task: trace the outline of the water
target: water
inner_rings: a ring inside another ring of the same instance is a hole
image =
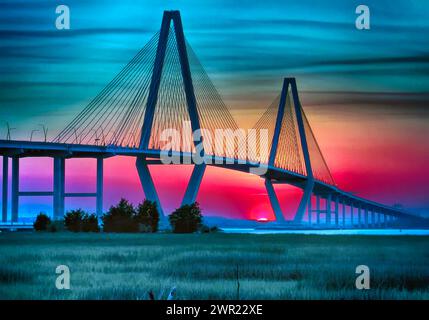
[[[334,230],[286,230],[288,229],[280,230],[259,229],[245,228],[221,228],[222,231],[226,233],[235,233],[262,234],[294,234],[317,235],[367,235],[371,236],[376,235],[384,236],[386,235],[393,236],[391,235],[400,236],[407,236],[411,235],[416,236],[429,236],[429,229],[356,229]]]

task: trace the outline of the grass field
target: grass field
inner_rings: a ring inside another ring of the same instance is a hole
[[[240,281],[239,299],[429,299],[429,237],[339,236],[216,234],[193,234],[189,235],[169,234],[82,234],[60,233],[0,233],[0,299],[148,299],[148,289],[165,298],[172,286],[177,287],[177,299],[237,299],[237,267]],[[369,266],[371,273],[371,290],[355,290],[355,267],[362,264]],[[71,272],[71,290],[58,290],[55,286],[56,275],[55,270],[58,265],[67,265]]]

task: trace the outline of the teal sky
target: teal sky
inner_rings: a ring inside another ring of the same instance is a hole
[[[258,109],[255,114],[263,110],[279,90],[282,76],[296,76],[302,92],[309,92],[305,97],[308,106],[315,103],[348,104],[350,97],[344,97],[344,92],[379,92],[396,94],[384,96],[384,100],[402,104],[412,103],[407,112],[427,115],[426,106],[429,88],[429,13],[427,1],[365,1],[371,11],[371,30],[360,31],[355,28],[355,8],[362,2],[349,0],[333,1],[287,1],[272,0],[260,1],[195,1],[67,1],[71,14],[71,30],[61,31],[55,28],[55,9],[58,1],[1,1],[0,16],[0,135],[5,136],[5,121],[17,128],[14,132],[15,138],[26,138],[33,127],[40,123],[48,125],[51,136],[75,115],[121,68],[147,41],[159,29],[163,10],[168,9],[180,9],[187,38],[228,105],[237,113],[241,109]],[[373,104],[373,95],[359,94],[351,99],[358,99]]]

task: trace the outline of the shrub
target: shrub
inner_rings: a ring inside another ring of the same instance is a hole
[[[204,233],[210,233],[210,227],[209,227],[206,225],[201,225],[199,228],[199,232]]]
[[[149,200],[144,200],[144,202],[139,204],[136,209],[135,213],[134,218],[137,224],[141,226],[140,231],[149,232],[157,232],[158,228],[159,218],[159,214],[156,203]]]
[[[220,231],[219,227],[215,226],[211,226],[213,227],[210,227],[210,233],[215,233]]]
[[[197,231],[201,224],[202,220],[201,210],[198,203],[196,202],[190,205],[184,205],[174,211],[169,217],[169,221],[172,227],[173,233],[191,233]]]
[[[210,226],[205,225],[201,225],[199,229],[200,232],[203,233],[214,233],[219,232],[219,228],[216,226],[208,227]]]
[[[103,228],[105,232],[138,232],[138,224],[134,218],[135,211],[132,205],[125,199],[121,199],[118,204],[118,205],[110,207],[108,212],[102,216]]]
[[[48,229],[51,232],[64,231],[65,227],[64,224],[64,220],[54,220],[49,224]]]
[[[42,212],[38,214],[34,223],[33,224],[34,229],[37,231],[46,231],[51,222],[50,218],[44,213],[42,213]]]
[[[82,229],[83,220],[86,213],[81,209],[76,209],[78,210],[72,210],[67,212],[64,218],[64,223],[67,230],[74,232],[80,232]]]
[[[83,219],[82,222],[82,231],[85,232],[99,232],[100,228],[99,229],[98,219],[97,215],[93,214],[85,214]]]
[[[98,232],[99,230],[98,221],[98,217],[94,214],[89,214],[81,209],[71,210],[65,215],[64,224],[67,230],[74,232]]]

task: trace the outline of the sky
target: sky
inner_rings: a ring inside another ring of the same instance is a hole
[[[302,104],[332,174],[339,187],[364,197],[390,205],[397,203],[414,212],[429,215],[429,146],[427,142],[429,134],[429,4],[425,1],[329,1],[291,1],[277,0],[255,1],[186,1],[67,1],[71,14],[71,30],[59,30],[55,28],[57,1],[0,1],[0,137],[6,137],[6,121],[14,128],[11,133],[13,139],[29,139],[32,129],[35,140],[42,140],[41,123],[49,128],[48,137],[53,138],[115,75],[159,29],[163,10],[179,9],[181,13],[186,37],[239,125],[249,127],[256,121],[280,91],[283,76],[296,76]],[[242,218],[273,217],[262,181],[259,177],[210,167],[204,179],[198,200],[206,214]],[[132,159],[118,157],[107,160],[105,172],[106,208],[123,196],[136,203],[144,197]],[[178,206],[190,172],[188,167],[175,168],[162,166],[152,169],[166,212]],[[49,189],[52,183],[50,159],[24,159],[22,167],[21,185],[24,190]],[[67,162],[67,190],[93,190],[95,183],[95,160],[72,160]],[[284,185],[277,189],[286,217],[292,217],[301,191]],[[51,211],[51,198],[23,198],[19,208],[25,215],[33,215],[42,210]],[[370,30],[358,30],[355,26],[355,7],[365,3],[370,9]],[[75,199],[66,203],[67,208],[82,206],[92,211],[95,204],[92,199]],[[169,179],[174,171],[175,179]]]

